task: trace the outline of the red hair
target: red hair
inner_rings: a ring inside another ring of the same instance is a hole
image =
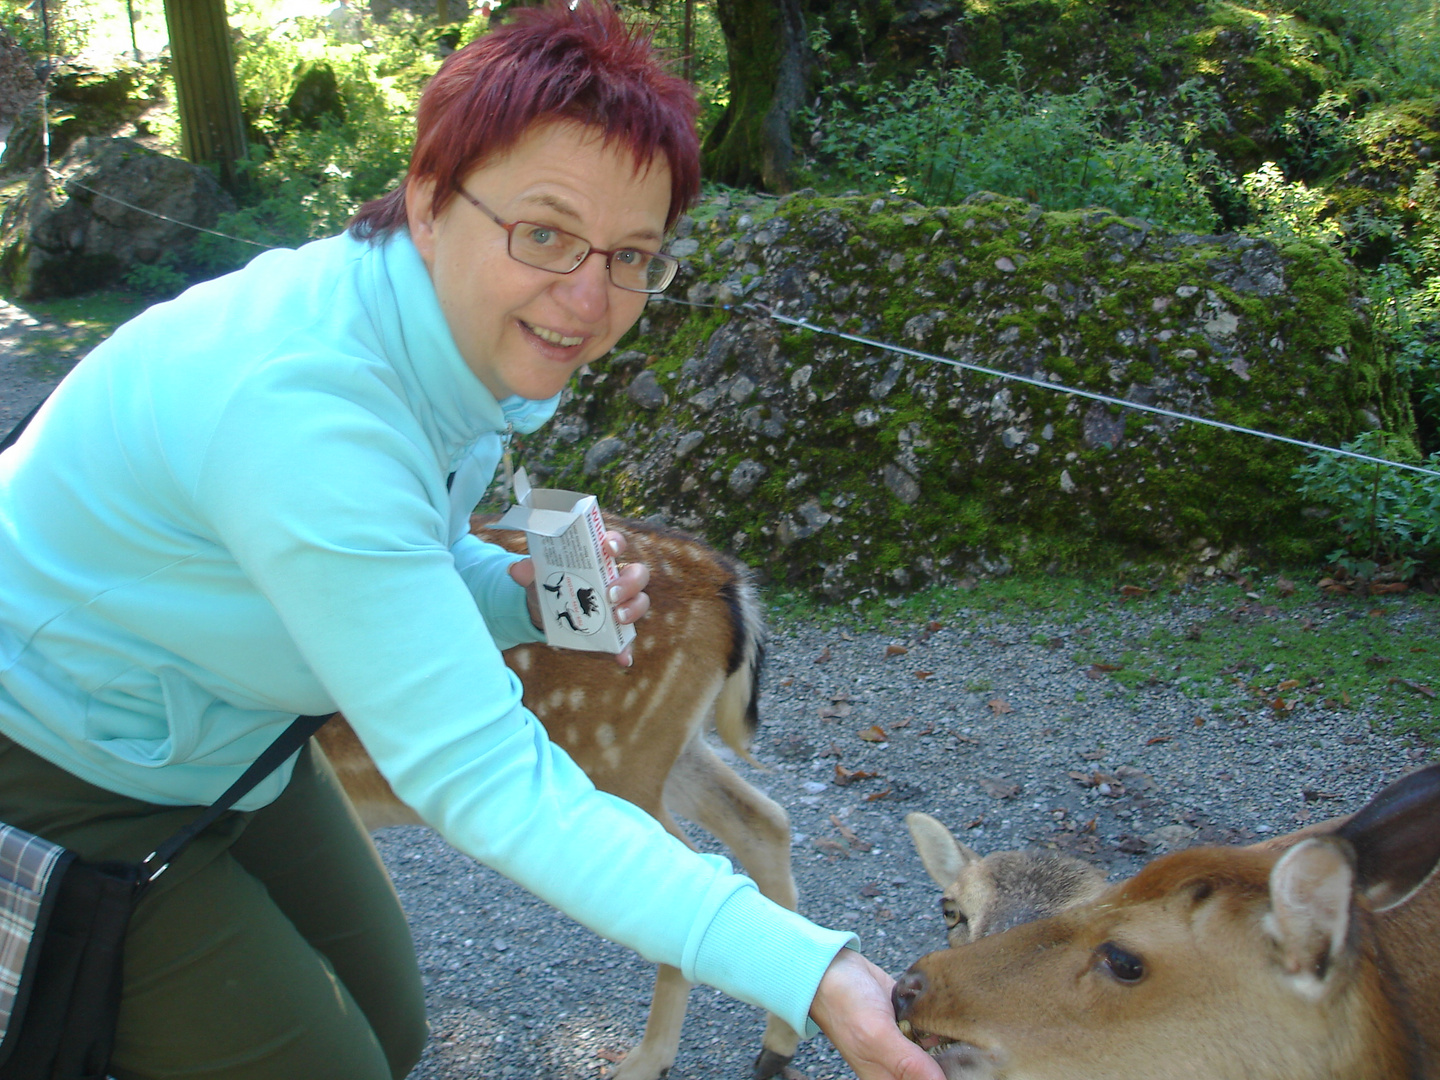
[[[618,141],[632,151],[638,168],[663,154],[671,173],[671,199],[665,227],[670,228],[699,195],[699,150],[695,122],[698,108],[691,86],[666,68],[645,29],[628,27],[607,0],[580,0],[572,10],[564,0],[549,0],[544,6],[519,9],[511,21],[453,53],[426,86],[417,111],[417,136],[405,182],[396,190],[363,206],[349,222],[349,231],[362,238],[380,237],[406,225],[405,188],[412,181],[433,180],[432,209],[439,214],[469,173],[514,147],[536,123],[570,121],[597,128],[607,143]]]

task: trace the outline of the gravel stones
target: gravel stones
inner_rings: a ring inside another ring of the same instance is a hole
[[[731,759],[736,771],[788,808],[801,911],[825,925],[857,931],[868,956],[894,974],[945,942],[936,889],[914,855],[902,818],[913,809],[933,814],[979,851],[1050,844],[1098,863],[1114,878],[1132,873],[1153,855],[1194,843],[1247,843],[1357,808],[1384,785],[1424,759],[1427,752],[1386,731],[1387,719],[1373,704],[1342,710],[1250,711],[1240,695],[1202,698],[1195,687],[1154,685],[1131,691],[1074,659],[1081,642],[1097,650],[1123,631],[1089,615],[1068,621],[976,615],[884,632],[806,627],[772,636],[754,750],[765,771]],[[628,951],[606,943],[418,828],[380,833],[379,843],[409,914],[427,982],[433,1034],[415,1080],[467,1080],[505,1076],[592,1080],[641,1037],[653,969]],[[734,1080],[747,1076],[765,1023],[761,1012],[702,987],[693,991],[673,1080]],[[818,1080],[851,1076],[822,1035],[803,1044],[789,1075]],[[1124,634],[1184,633],[1196,611],[1138,611],[1125,619]],[[704,850],[722,850],[706,835],[690,830]]]

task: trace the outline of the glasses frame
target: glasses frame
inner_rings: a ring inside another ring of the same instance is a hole
[[[516,261],[532,268],[560,275],[570,274],[578,270],[592,254],[604,255],[608,281],[621,290],[648,295],[661,294],[673,283],[679,268],[679,259],[661,252],[652,252],[633,247],[624,247],[607,251],[596,247],[582,236],[556,226],[522,220],[507,222],[462,187],[457,187],[457,192],[507,233],[507,254]],[[537,265],[517,257],[513,250],[514,230],[521,225],[529,225],[572,238],[586,245],[587,251],[568,269],[557,269]],[[616,282],[610,258],[621,251],[635,251],[660,261],[668,270],[662,285],[653,289],[637,288]]]

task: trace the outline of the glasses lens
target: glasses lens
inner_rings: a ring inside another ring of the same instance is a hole
[[[563,230],[530,222],[516,222],[510,233],[509,254],[519,262],[543,269],[567,274],[582,262],[591,249],[587,241]]]
[[[667,255],[655,254],[634,249],[621,249],[613,254],[610,260],[610,274],[612,282],[621,288],[642,292],[661,292],[670,284],[678,267],[678,261]]]

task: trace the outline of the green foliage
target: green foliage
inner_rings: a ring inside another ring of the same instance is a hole
[[[269,5],[253,1],[232,5],[231,22],[237,33],[237,74],[244,110],[254,138],[250,160],[243,165],[244,190],[241,208],[219,220],[216,230],[271,246],[288,246],[339,232],[361,204],[392,189],[403,176],[413,136],[413,112],[422,85],[439,64],[427,26],[398,10],[383,24],[359,17],[340,27],[325,17],[297,17],[275,22]],[[209,236],[198,242],[196,258],[206,272],[221,272],[242,264],[255,254],[254,246]],[[318,84],[328,91],[302,101],[302,88]]]
[[[1292,5],[1297,14],[1342,36],[1357,75],[1378,78],[1395,97],[1424,95],[1440,88],[1440,7],[1431,0],[1300,0]]]
[[[1327,215],[1327,197],[1323,190],[1309,188],[1302,180],[1289,181],[1275,163],[1268,162],[1240,179],[1239,186],[1250,208],[1251,225],[1246,231],[1282,244],[1301,239],[1326,243],[1337,243],[1344,234],[1340,224]]]
[[[125,275],[123,281],[124,287],[146,298],[167,298],[177,295],[190,283],[173,252],[166,252],[152,264],[135,264]]]
[[[1329,555],[1329,559],[1357,577],[1370,578],[1381,565],[1393,567],[1408,577],[1422,562],[1440,556],[1440,477],[1319,452],[1297,471],[1301,494],[1327,508],[1342,545]],[[1345,450],[1409,464],[1417,464],[1413,446],[1382,431],[1371,431],[1344,445]],[[1440,474],[1440,454],[1432,454],[1423,466]]]
[[[824,163],[847,182],[879,186],[932,205],[949,205],[978,190],[1024,198],[1054,211],[1100,206],[1176,228],[1210,232],[1216,224],[1203,181],[1213,158],[1197,147],[1195,114],[1183,121],[1148,120],[1133,104],[1133,88],[1095,75],[1077,91],[1065,94],[1024,89],[1018,60],[1012,57],[1010,83],[989,85],[966,68],[923,72],[908,82],[827,90],[823,113],[812,118],[816,133],[812,140]],[[1197,84],[1188,88],[1203,109],[1206,102]]]

